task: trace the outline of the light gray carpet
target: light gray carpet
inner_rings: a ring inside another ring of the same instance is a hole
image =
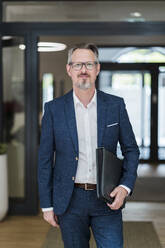
[[[124,222],[124,248],[161,248],[161,246],[157,235],[153,226],[152,222]],[[51,227],[46,237],[46,239],[42,247],[43,248],[63,248],[63,244],[61,240],[61,235],[60,230],[55,228]],[[95,242],[93,236],[94,235],[91,235],[90,246],[90,248],[96,248]]]

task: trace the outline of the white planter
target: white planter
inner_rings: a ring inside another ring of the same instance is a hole
[[[7,155],[5,154],[1,155],[0,156],[0,221],[6,216],[8,209],[8,177],[7,160]]]

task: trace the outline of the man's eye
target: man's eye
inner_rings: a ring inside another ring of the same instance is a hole
[[[93,66],[93,63],[87,63],[87,66]]]
[[[81,63],[77,63],[76,62],[75,67],[80,67],[81,65]]]
[[[87,68],[91,69],[89,68],[93,68],[93,63],[88,63],[86,64]]]

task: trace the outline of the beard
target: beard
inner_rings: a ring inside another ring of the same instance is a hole
[[[89,81],[89,78],[84,78],[86,79],[83,79],[77,82],[75,82],[75,86],[80,89],[85,90],[90,89],[92,86],[92,82]]]
[[[92,86],[91,82],[86,82],[86,80],[81,81],[83,82],[77,82],[76,81],[75,86],[80,89],[86,90],[92,87]],[[85,81],[85,82],[84,83],[84,81]]]

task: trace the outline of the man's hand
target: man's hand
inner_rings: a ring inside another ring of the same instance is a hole
[[[115,198],[112,204],[107,203],[108,206],[113,210],[118,210],[123,204],[125,198],[128,194],[127,190],[120,186],[117,187],[112,191],[110,195],[111,197],[115,197]]]
[[[55,227],[59,228],[58,222],[58,218],[57,217],[54,213],[52,209],[51,211],[47,211],[43,212],[43,217],[45,221],[46,221],[51,225]]]

